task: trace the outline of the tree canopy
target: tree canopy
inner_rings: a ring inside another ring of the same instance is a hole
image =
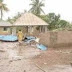
[[[66,28],[70,26],[69,22],[68,22],[65,20],[61,20],[60,18],[60,14],[56,15],[55,13],[50,13],[46,15],[40,15],[39,17],[49,24],[48,28],[49,30],[60,29],[60,28],[65,29],[65,28],[68,29]]]
[[[41,8],[45,6],[44,5],[43,1],[37,0],[31,0],[32,2],[30,5],[32,6],[30,10],[28,11],[31,12],[36,15],[40,15],[42,11],[44,13],[43,9]]]

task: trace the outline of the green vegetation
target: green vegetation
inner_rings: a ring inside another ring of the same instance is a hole
[[[18,14],[12,18],[8,17],[7,21],[9,21],[12,25],[21,15],[22,14],[18,12]]]
[[[55,13],[50,13],[46,15],[40,15],[39,17],[49,24],[48,29],[50,30],[54,30],[54,29],[58,30],[56,29],[63,30],[64,30],[70,27],[70,26],[69,22],[65,21],[66,20],[61,20],[60,17],[60,15],[56,15]]]
[[[57,16],[55,13],[50,13],[46,15],[44,12],[42,8],[43,6],[44,8],[44,5],[43,0],[40,2],[40,0],[30,0],[33,2],[30,4],[32,7],[29,11],[32,13],[36,15],[42,19],[49,24],[48,29],[51,30],[69,30],[70,29],[71,31],[72,27],[69,22],[65,21],[66,20],[61,20],[60,17],[59,13]],[[41,15],[41,11],[42,13],[43,11],[44,15]],[[38,28],[39,28],[39,27],[38,26]]]

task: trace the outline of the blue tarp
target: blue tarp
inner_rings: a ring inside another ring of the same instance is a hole
[[[37,48],[41,49],[42,50],[47,50],[47,47],[41,44],[36,44]]]
[[[5,41],[17,41],[17,36],[11,35],[0,35],[0,40]]]

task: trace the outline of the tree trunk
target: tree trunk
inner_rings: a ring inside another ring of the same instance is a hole
[[[1,11],[1,21],[3,16],[2,8]]]

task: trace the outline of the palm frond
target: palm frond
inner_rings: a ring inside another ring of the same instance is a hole
[[[43,2],[44,1],[36,0],[32,0],[32,3],[30,5],[33,7],[28,11],[30,11],[35,14],[38,15],[42,12],[44,13],[44,11],[42,9],[43,6],[45,6]]]

